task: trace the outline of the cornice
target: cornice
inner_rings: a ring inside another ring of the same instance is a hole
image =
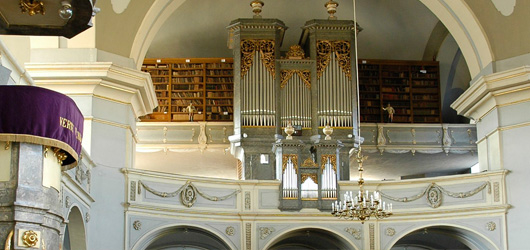
[[[26,64],[26,69],[30,74],[34,80],[36,85],[42,87],[54,90],[67,95],[92,95],[114,100],[118,102],[131,105],[136,117],[151,113],[153,109],[157,106],[157,102],[155,93],[151,78],[149,74],[141,71],[119,66],[109,62],[94,62],[92,63],[32,63]]]
[[[454,109],[461,115],[479,120],[497,107],[513,104],[527,99],[530,95],[530,65],[520,67],[488,75],[478,78],[476,82],[471,85],[451,106]]]

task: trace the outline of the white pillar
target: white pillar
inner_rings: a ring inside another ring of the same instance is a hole
[[[91,194],[95,201],[92,206],[90,213],[94,215],[87,226],[88,249],[126,249],[125,241],[127,224],[125,214],[127,207],[125,203],[127,184],[127,180],[121,169],[134,167],[134,158],[136,134],[135,124],[138,117],[151,112],[156,105],[156,98],[150,76],[146,73],[137,70],[119,66],[109,62],[91,62],[79,63],[72,62],[68,63],[34,63],[26,64],[26,68],[35,81],[36,85],[54,90],[70,96],[76,103],[85,117],[83,143],[83,147],[88,153],[96,165],[92,170]]]
[[[525,238],[530,219],[526,212],[530,210],[530,203],[526,199],[528,178],[530,173],[530,66],[523,66],[479,78],[463,95],[451,105],[460,114],[475,120],[477,127],[477,139],[479,162],[481,171],[488,171],[506,169],[510,171],[506,178],[507,201],[512,207],[507,214],[507,225],[508,247],[512,249],[526,249],[528,244]]]

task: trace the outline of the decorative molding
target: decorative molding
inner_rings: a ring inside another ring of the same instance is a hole
[[[350,48],[351,46],[349,41],[341,40],[334,41],[324,40],[318,40],[316,45],[317,51],[317,78],[321,77],[325,69],[328,65],[331,58],[330,54],[334,52],[337,59],[340,67],[345,75],[351,80],[352,79],[351,72],[351,59],[350,61],[351,53]]]
[[[494,231],[496,228],[496,223],[492,221],[488,222],[486,225],[486,229],[489,231]]]
[[[199,148],[201,152],[205,152],[204,151],[208,145],[207,146],[208,139],[206,133],[206,128],[205,123],[200,123],[200,129],[198,137]]]
[[[303,82],[305,86],[309,89],[311,88],[311,74],[309,70],[281,70],[280,75],[280,86],[282,89],[286,86],[288,82],[296,72],[297,76],[298,75]]]
[[[369,241],[370,246],[370,250],[375,250],[375,242],[374,223],[370,223],[369,225],[369,229],[370,243]]]
[[[120,103],[125,103],[132,106],[135,117],[142,116],[151,112],[158,104],[151,78],[148,74],[139,70],[116,65],[111,62],[95,62],[91,63],[50,63],[46,64],[38,63],[29,63],[24,66],[34,80],[36,86],[43,87],[71,96],[89,94],[94,95],[96,92],[98,96],[116,101]],[[48,79],[57,79],[53,81],[48,81]]]
[[[406,197],[396,198],[398,197],[393,197],[384,193],[381,190],[380,193],[383,197],[393,201],[400,202],[411,202],[416,200],[422,197],[426,194],[428,194],[427,198],[429,203],[431,207],[435,208],[441,205],[442,197],[441,193],[454,198],[467,198],[472,196],[478,193],[490,185],[490,182],[484,182],[483,184],[476,188],[472,190],[465,192],[451,192],[447,190],[435,183],[430,184],[422,191],[416,195]]]
[[[130,184],[130,199],[131,201],[135,201],[136,199],[136,181],[131,181]]]
[[[494,182],[493,186],[494,202],[499,202],[500,200],[500,199],[499,182]]]
[[[386,235],[391,237],[395,235],[396,231],[394,228],[390,227],[388,227],[387,229],[386,227],[385,233]]]
[[[272,40],[260,40],[248,39],[246,40],[242,40],[240,44],[241,58],[241,76],[242,78],[246,75],[253,63],[253,59],[255,52],[259,51],[262,62],[265,66],[269,72],[273,77],[275,74],[275,42]]]
[[[347,228],[344,229],[344,230],[349,233],[357,240],[361,240],[361,230],[355,228],[349,227]]]
[[[225,229],[225,233],[229,236],[233,236],[235,233],[235,228],[231,226],[230,226]]]
[[[91,213],[87,212],[85,214],[85,221],[87,224],[90,220],[90,214]]]
[[[237,159],[237,171],[238,179],[241,180],[243,179],[243,165],[241,160]]]
[[[262,240],[266,238],[274,232],[276,230],[272,227],[259,227],[260,235],[260,239],[262,239]]]
[[[245,193],[245,210],[250,210],[251,208],[251,200],[250,193],[251,192],[247,191]]]
[[[195,187],[189,179],[186,183],[177,190],[173,192],[167,193],[169,192],[161,192],[153,189],[141,181],[137,181],[145,190],[157,196],[165,198],[169,198],[174,197],[180,194],[180,200],[183,205],[188,207],[192,207],[196,199],[196,194],[198,194],[202,197],[208,200],[213,201],[222,201],[230,198],[236,195],[241,192],[241,190],[237,190],[227,195],[221,197],[213,196],[208,195],[202,192]]]
[[[250,223],[246,223],[245,226],[245,230],[246,230],[245,234],[246,250],[251,250],[251,228],[252,224]]]
[[[70,197],[68,196],[66,196],[65,201],[65,207],[68,208],[69,208],[71,204]]]
[[[136,230],[140,230],[142,226],[142,224],[139,220],[135,220],[133,223],[133,228]]]

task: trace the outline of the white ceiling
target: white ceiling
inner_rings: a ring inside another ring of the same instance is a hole
[[[251,18],[253,14],[249,5],[250,1],[234,0],[203,0],[199,1],[187,0],[171,15],[155,37],[147,53],[146,58],[217,57],[232,57],[232,53],[227,47],[227,39],[228,33],[226,29],[231,20],[239,18]],[[417,0],[357,0],[357,20],[363,29],[358,38],[359,42],[358,46],[360,58],[375,59],[421,60],[429,37],[438,20],[424,5]],[[324,6],[325,0],[265,0],[262,14],[263,18],[276,18],[282,20],[288,27],[281,50],[286,51],[289,46],[298,43],[301,33],[301,27],[310,19],[326,19],[328,15]],[[339,4],[336,15],[340,19],[346,19],[353,20],[353,0],[336,0]]]

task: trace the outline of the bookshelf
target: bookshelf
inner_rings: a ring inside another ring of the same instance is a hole
[[[439,69],[438,62],[428,61],[405,61],[373,60],[359,59],[359,72],[360,106],[361,122],[388,122],[388,113],[381,109],[389,104],[395,109],[393,123],[441,123],[440,89],[439,82]]]
[[[152,79],[159,105],[151,114],[141,117],[141,121],[151,121],[168,122],[189,121],[189,115],[186,108],[192,103],[195,109],[193,116],[193,121],[231,121],[233,117],[233,59],[229,58],[192,58],[180,59],[173,58],[169,59],[145,59],[141,70],[150,73]]]

